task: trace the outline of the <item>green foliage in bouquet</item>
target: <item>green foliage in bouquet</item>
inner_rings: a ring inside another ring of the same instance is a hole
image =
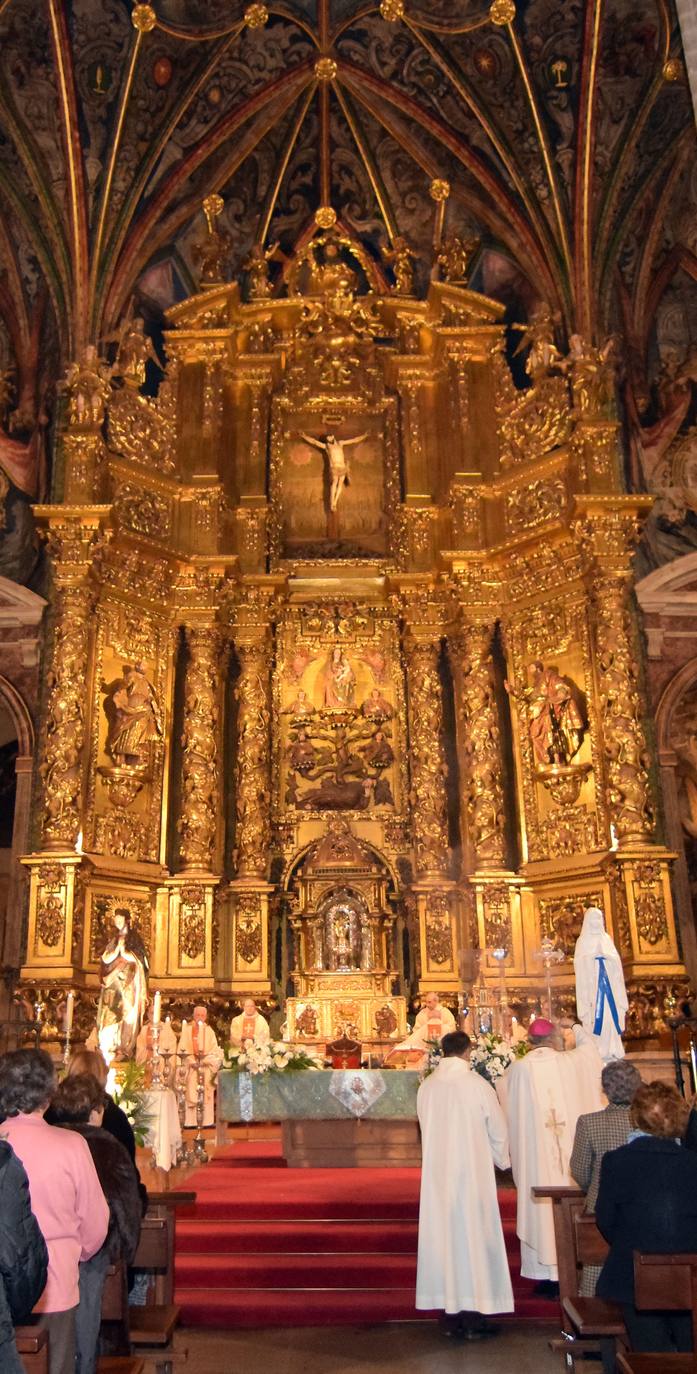
[[[137,1064],[135,1060],[130,1060],[118,1066],[117,1077],[112,1096],[115,1102],[125,1113],[132,1127],[137,1147],[143,1147],[146,1142],[153,1116],[148,1111],[144,1099],[146,1066]]]

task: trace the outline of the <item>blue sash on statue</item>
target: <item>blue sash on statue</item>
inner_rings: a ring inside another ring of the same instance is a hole
[[[605,956],[596,956],[599,967],[595,1007],[595,1020],[593,1031],[594,1035],[600,1035],[602,1031],[605,1004],[607,1004],[617,1032],[621,1033],[617,1008],[609,976],[605,966]]]

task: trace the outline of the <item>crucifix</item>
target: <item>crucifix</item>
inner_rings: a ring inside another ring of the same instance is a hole
[[[560,1173],[564,1173],[564,1167],[561,1146],[561,1137],[565,1128],[566,1124],[564,1120],[557,1117],[556,1108],[551,1108],[545,1121],[545,1126],[553,1133],[555,1146],[557,1154],[557,1160]]]

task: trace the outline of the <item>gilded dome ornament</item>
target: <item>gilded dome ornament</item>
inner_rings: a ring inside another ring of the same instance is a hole
[[[245,10],[244,17],[244,21],[247,27],[251,29],[261,29],[268,23],[269,13],[267,8],[264,4],[258,3],[253,3]]]
[[[145,3],[135,4],[131,17],[132,23],[139,33],[149,33],[156,27],[157,19],[155,11],[151,5]]]
[[[516,12],[514,0],[493,0],[489,13],[490,18],[492,23],[497,26],[503,27],[513,22]]]
[[[388,22],[395,23],[399,21],[404,17],[405,9],[404,0],[381,0],[380,7],[380,13],[382,18]]]
[[[430,182],[429,192],[430,198],[437,203],[445,202],[449,198],[451,189],[450,184],[447,180],[440,178],[436,178]]]
[[[334,80],[337,74],[338,69],[335,60],[329,57],[322,57],[316,63],[314,69],[314,74],[317,80],[321,82],[328,82]]]
[[[319,229],[327,230],[334,227],[337,221],[337,215],[335,210],[330,206],[322,206],[315,212],[315,222]]]
[[[684,75],[684,71],[683,64],[680,59],[674,57],[666,60],[662,69],[662,74],[665,81],[672,84],[681,81]]]

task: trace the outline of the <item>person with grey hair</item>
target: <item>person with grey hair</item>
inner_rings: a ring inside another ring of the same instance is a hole
[[[605,1064],[602,1071],[601,1084],[609,1104],[600,1111],[583,1115],[578,1119],[570,1163],[570,1171],[577,1184],[586,1191],[585,1212],[594,1213],[598,1191],[602,1159],[606,1153],[625,1144],[632,1128],[630,1113],[631,1102],[642,1081],[638,1069],[626,1059],[614,1059]],[[582,1296],[593,1296],[602,1266],[584,1265],[580,1288]]]

